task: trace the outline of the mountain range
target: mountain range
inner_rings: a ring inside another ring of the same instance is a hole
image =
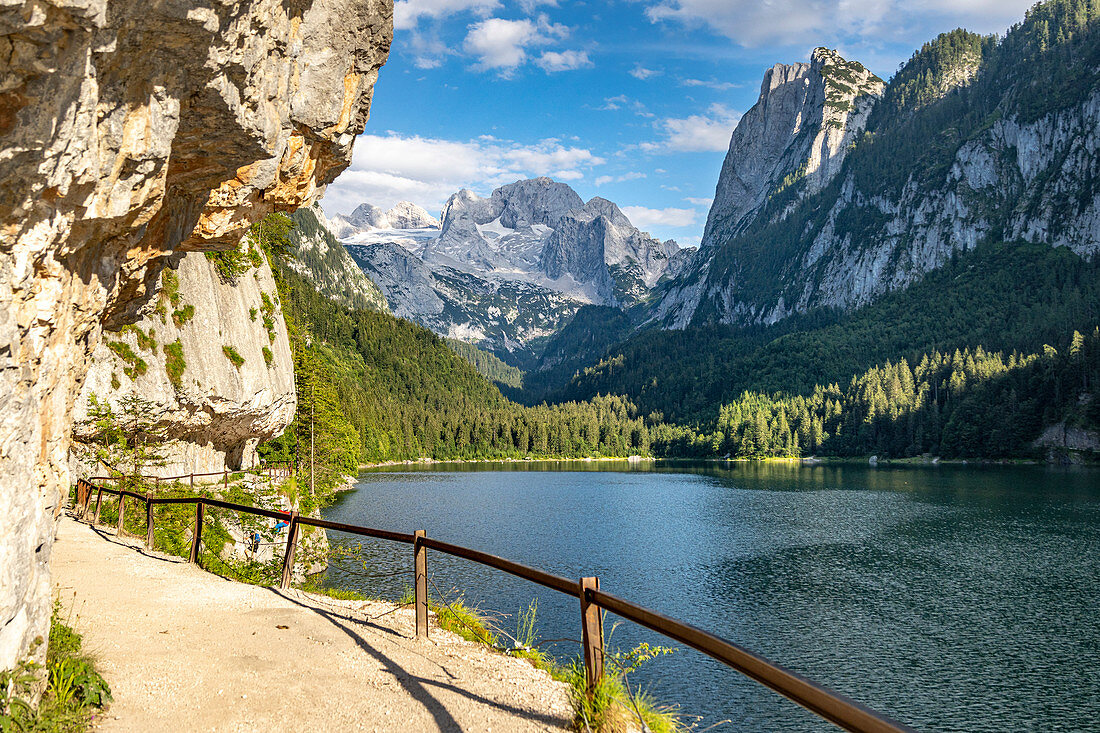
[[[567,185],[544,177],[520,181],[500,187],[484,198],[464,188],[449,198],[438,221],[418,206],[403,201],[388,212],[365,203],[346,216],[335,216],[329,227],[359,266],[381,289],[392,313],[424,325],[442,336],[474,343],[516,366],[532,367],[545,340],[562,328],[582,305],[634,306],[645,300],[660,280],[678,272],[690,255],[671,240],[662,242],[637,229],[614,203],[597,197],[585,202]]]
[[[1000,38],[956,30],[929,41],[887,82],[833,50],[817,48],[805,63],[777,64],[765,72],[758,100],[733,130],[699,249],[683,249],[637,230],[614,203],[597,197],[585,202],[567,185],[544,178],[516,181],[484,198],[463,189],[450,197],[438,219],[406,202],[387,212],[366,204],[327,225],[315,211],[309,216],[331,231],[304,244],[320,266],[307,275],[335,298],[325,267],[361,270],[384,294],[385,308],[451,339],[451,347],[516,402],[581,405],[615,394],[629,416],[643,416],[655,450],[664,455],[860,455],[1020,456],[1100,445],[1100,329],[1100,6],[1093,0],[1046,0]],[[338,232],[346,257],[332,250]],[[472,348],[491,350],[505,365]]]
[[[955,30],[924,44],[888,82],[831,49],[815,48],[807,62],[775,65],[765,72],[758,100],[733,130],[699,249],[684,249],[637,230],[614,203],[597,197],[585,202],[567,185],[543,177],[501,186],[485,199],[465,189],[450,196],[438,219],[406,202],[387,212],[366,203],[330,224],[357,265],[378,285],[394,314],[419,322],[439,334],[472,343],[529,372],[527,381],[543,396],[624,350],[645,361],[628,343],[655,329],[763,328],[814,313],[851,314],[922,281],[931,273],[988,243],[1066,247],[1079,257],[1092,258],[1100,248],[1100,39],[1096,30],[1098,9],[1087,0],[1050,0],[1035,7],[1002,38]],[[596,379],[599,390],[619,391],[613,380]],[[698,362],[703,355],[684,353],[682,358]]]

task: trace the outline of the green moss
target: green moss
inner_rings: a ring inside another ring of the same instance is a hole
[[[107,340],[106,345],[113,352],[128,366],[123,367],[123,372],[131,379],[135,379],[139,376],[144,375],[148,369],[148,364],[140,357],[135,353],[131,346],[121,341],[113,341]]]
[[[179,281],[178,274],[170,268],[166,268],[162,271],[161,282],[162,287],[161,292],[161,296],[167,298],[173,306],[177,306],[180,300],[179,289]]]
[[[118,378],[116,373],[112,372],[111,377],[111,388],[115,390],[119,389],[121,383]]]
[[[222,349],[225,356],[234,366],[238,371],[245,362],[245,358],[239,354],[239,353],[232,345],[223,345]]]
[[[151,329],[148,335],[139,327],[135,324],[128,324],[119,330],[120,333],[131,333],[135,336],[138,347],[144,350],[156,353],[157,344],[155,340],[155,330]]]
[[[263,356],[265,364],[270,368],[273,364],[273,353],[269,347],[265,346],[262,349]]]
[[[172,312],[172,319],[177,328],[181,328],[190,320],[194,317],[195,311],[195,307],[191,304],[186,304],[181,308]]]
[[[173,386],[178,390],[182,385],[182,376],[186,368],[186,364],[180,339],[170,344],[166,344],[164,348],[166,359],[166,371]]]
[[[274,317],[276,306],[271,297],[265,292],[261,291],[261,312],[263,316],[263,323],[269,337],[269,342],[274,343],[276,335]]]
[[[254,322],[256,320],[257,314],[258,313],[257,309],[253,307],[254,308],[250,308],[249,312],[249,316],[250,320]]]

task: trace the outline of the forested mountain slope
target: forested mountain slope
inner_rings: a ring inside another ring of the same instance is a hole
[[[889,294],[873,305],[848,313],[824,309],[784,320],[772,326],[741,329],[720,326],[674,331],[648,330],[605,352],[603,358],[552,395],[556,399],[580,400],[596,394],[620,394],[635,402],[643,413],[660,412],[668,421],[713,421],[721,404],[746,390],[806,394],[819,384],[846,380],[873,365],[903,358],[918,360],[923,353],[983,346],[989,350],[1040,352],[1044,344],[1062,343],[1074,329],[1089,333],[1100,320],[1100,265],[1064,249],[1031,244],[981,245],[971,252],[960,253],[908,289]]]
[[[906,287],[948,262],[954,253],[998,241],[1064,246],[1086,256],[1100,249],[1100,5],[1094,0],[1049,0],[1034,7],[1002,40],[954,30],[927,44],[891,79],[831,179],[809,181],[804,166],[779,168],[757,183],[767,188],[765,203],[735,220],[714,214],[728,209],[725,178],[743,176],[745,146],[731,145],[702,247],[685,274],[670,284],[652,315],[663,325],[768,323],[823,307],[851,308],[870,303],[886,293]],[[756,108],[744,116],[749,121],[760,118],[775,90],[765,87]]]

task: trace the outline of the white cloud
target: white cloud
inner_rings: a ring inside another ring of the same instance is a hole
[[[685,118],[670,118],[656,123],[665,135],[665,139],[655,142],[643,143],[638,147],[647,152],[721,152],[727,151],[732,131],[742,115],[720,104],[712,104],[705,114],[692,115]]]
[[[604,160],[587,149],[563,145],[558,139],[548,139],[528,144],[485,136],[466,141],[406,136],[391,132],[382,135],[361,135],[356,142],[351,166],[328,189],[322,203],[327,214],[347,213],[360,203],[367,202],[387,208],[402,200],[411,201],[437,213],[449,195],[461,188],[469,188],[486,195],[495,187],[527,177],[547,175],[564,180],[578,180],[586,175],[586,171],[603,164]]]
[[[605,175],[597,177],[594,181],[595,186],[601,186],[610,183],[642,179],[646,178],[646,174],[638,172],[629,172],[620,176]]]
[[[843,38],[869,42],[911,33],[923,35],[961,24],[978,32],[1000,31],[1020,18],[1034,0],[767,0],[661,0],[647,8],[646,13],[652,22],[674,21],[695,27],[704,26],[746,47],[774,44],[804,45],[827,43],[831,45]]]
[[[585,51],[566,50],[562,52],[549,51],[542,54],[534,63],[548,73],[576,69],[593,65]]]
[[[720,82],[716,80],[705,80],[690,78],[686,78],[679,81],[682,86],[693,87],[706,87],[720,91],[724,91],[740,87],[745,85],[731,82]]]
[[[663,72],[642,67],[639,63],[632,69],[628,73],[632,76],[638,79],[643,80],[656,76],[661,75]]]
[[[477,68],[484,70],[495,69],[512,70],[526,62],[527,58],[526,46],[544,43],[546,39],[539,34],[536,25],[529,20],[511,20],[491,18],[470,27],[464,43],[465,50],[479,57]]]
[[[685,200],[692,204],[696,206],[709,207],[713,204],[713,198],[707,198],[685,197],[684,201]]]
[[[638,206],[624,206],[620,208],[636,227],[643,229],[655,226],[668,227],[683,227],[692,226],[696,223],[697,212],[693,209],[669,208],[655,209]]]
[[[515,20],[490,18],[469,26],[463,45],[465,51],[477,57],[476,70],[496,70],[501,76],[509,77],[530,59],[532,49],[552,43],[568,36],[571,30],[563,24],[551,23],[544,13],[534,21],[529,19]],[[534,62],[549,73],[591,65],[587,52],[567,50],[562,52],[546,51]]]
[[[653,113],[649,112],[642,102],[630,98],[625,95],[619,95],[603,99],[605,104],[597,109],[605,111],[616,111],[622,109],[628,110],[639,116],[650,118],[655,116]]]
[[[416,28],[420,19],[424,18],[429,19],[439,18],[459,13],[469,12],[483,17],[500,8],[500,0],[398,0],[394,4],[394,24],[395,30],[410,30]]]

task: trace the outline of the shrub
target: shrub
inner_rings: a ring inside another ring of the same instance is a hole
[[[239,354],[239,353],[232,345],[223,345],[222,349],[225,356],[233,365],[238,371],[245,362],[245,358]]]
[[[123,367],[123,372],[132,380],[146,373],[149,365],[140,357],[136,354],[131,346],[121,341],[113,341],[107,340],[106,345],[113,352],[128,366]]]
[[[182,385],[182,376],[186,368],[186,364],[180,339],[170,344],[166,344],[164,348],[166,359],[165,365],[167,374],[173,386],[178,390]]]
[[[173,322],[177,328],[182,328],[188,321],[192,319],[195,313],[195,307],[191,304],[186,304],[182,307],[172,312],[172,318]]]

